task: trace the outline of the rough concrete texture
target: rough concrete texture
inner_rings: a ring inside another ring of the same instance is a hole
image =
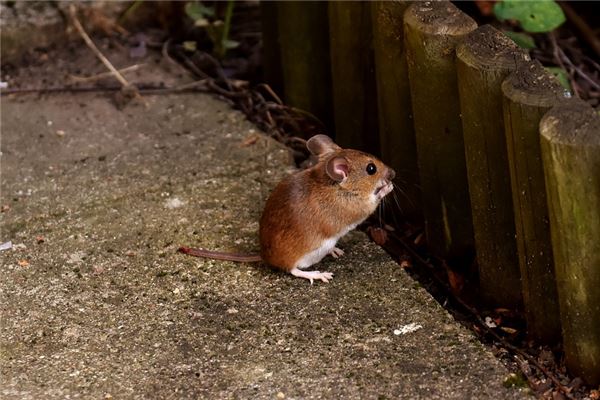
[[[264,200],[277,181],[292,170],[287,150],[263,136],[251,146],[242,145],[256,128],[222,102],[202,94],[146,96],[151,107],[131,106],[120,112],[101,94],[2,97],[2,242],[12,240],[14,248],[0,252],[1,290],[1,396],[6,399],[95,398],[296,398],[517,399],[527,395],[502,384],[508,373],[472,334],[461,326],[379,248],[357,231],[340,242],[347,254],[340,260],[326,259],[319,268],[336,274],[332,282],[310,285],[307,281],[255,265],[197,259],[176,253],[179,244],[226,250],[257,250],[257,223]]]

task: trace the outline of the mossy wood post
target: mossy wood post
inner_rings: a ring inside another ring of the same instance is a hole
[[[342,2],[334,1],[329,3],[329,19],[333,104],[336,133],[336,141],[343,147],[355,148],[375,154],[379,153],[377,99],[373,60],[372,35],[370,12],[370,4],[366,2]]]
[[[528,330],[531,335],[548,342],[558,338],[560,334],[557,293],[554,272],[543,169],[540,151],[539,122],[544,113],[561,99],[563,91],[560,85],[536,61],[522,65],[502,83],[504,119],[515,220],[516,236],[524,306]]]
[[[281,51],[279,43],[278,22],[277,7],[279,2],[275,1],[261,1],[260,3],[262,30],[262,42],[263,46],[262,57],[262,61],[264,72],[264,79],[279,96],[283,96],[283,75],[281,61]]]
[[[328,19],[327,14],[327,4],[322,2],[283,1],[277,3],[279,42],[281,53],[285,98],[287,104],[312,113],[324,123],[331,133],[333,132],[333,123],[331,103],[331,73],[330,68]]]
[[[417,150],[419,172],[422,191],[422,202],[429,248],[436,255],[450,258],[470,250],[473,245],[472,223],[465,162],[462,127],[460,117],[454,46],[467,34],[477,27],[477,23],[449,2],[416,2],[408,8],[404,16],[405,38]]]
[[[377,1],[371,3],[371,14],[373,30],[373,41],[378,101],[380,146],[382,159],[396,171],[397,183],[404,194],[397,196],[403,217],[413,221],[421,220],[421,194],[419,186],[416,145],[413,124],[409,82],[404,41],[403,22],[403,15],[406,9],[410,5],[410,1]]]
[[[559,297],[564,347],[567,365],[572,373],[583,378],[592,386],[600,385],[600,188],[600,117],[591,106],[580,100],[573,99],[551,109],[540,121],[541,147],[546,183],[555,268]]]
[[[527,60],[527,54],[518,48],[507,36],[489,25],[484,25],[469,34],[457,48],[457,67],[465,153],[481,292],[489,305],[512,308],[521,307],[522,300],[515,234],[515,226],[502,109],[502,82],[510,72],[516,69],[517,63]]]

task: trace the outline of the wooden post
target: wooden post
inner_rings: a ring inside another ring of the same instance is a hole
[[[554,272],[543,169],[540,151],[539,122],[544,113],[562,98],[563,89],[536,61],[521,66],[502,83],[504,119],[515,220],[516,236],[525,312],[528,330],[534,337],[542,338],[547,342],[558,339],[560,334],[557,293]]]
[[[376,155],[379,153],[377,99],[373,57],[370,6],[368,2],[348,2],[335,1],[329,2],[330,40],[333,104],[336,133],[336,140],[341,146],[359,149]]]
[[[327,10],[327,4],[322,2],[282,1],[277,3],[279,42],[281,52],[285,97],[287,104],[307,111],[318,117],[326,126],[333,133],[333,123],[331,103],[331,78],[328,35],[329,37]]]
[[[283,96],[283,76],[281,54],[281,50],[279,40],[278,16],[277,11],[278,2],[274,1],[261,1],[260,3],[262,30],[262,46],[263,44],[262,59],[263,71],[264,79],[279,96]]]
[[[481,292],[483,297],[489,305],[496,307],[519,308],[522,303],[519,269],[515,236],[515,227],[506,144],[502,114],[502,82],[511,71],[515,70],[518,62],[525,62],[529,57],[505,35],[490,25],[484,25],[469,34],[457,48],[457,67],[465,153]]]
[[[567,365],[572,373],[583,378],[592,386],[600,385],[600,117],[594,109],[583,101],[573,99],[551,109],[540,121],[541,147],[546,183],[555,268],[559,297],[564,347]]]
[[[429,248],[435,255],[450,258],[471,250],[473,245],[472,225],[458,94],[455,57],[455,46],[465,35],[477,27],[477,23],[449,2],[415,2],[407,10],[404,16],[405,38],[418,158],[418,163],[422,193],[422,202]]]
[[[373,41],[378,101],[380,145],[382,160],[397,171],[396,181],[403,193],[397,197],[401,211],[402,217],[412,221],[420,221],[422,217],[421,206],[421,195],[418,175],[417,156],[410,95],[403,27],[403,14],[411,2],[405,1],[377,1],[371,3],[371,14],[373,30]]]

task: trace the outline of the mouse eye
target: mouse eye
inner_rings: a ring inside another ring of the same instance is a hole
[[[366,172],[370,175],[374,175],[377,171],[377,168],[375,164],[371,163],[369,163],[366,168]]]

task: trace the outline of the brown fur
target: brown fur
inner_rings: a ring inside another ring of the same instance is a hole
[[[291,175],[278,184],[267,200],[260,222],[260,256],[235,253],[216,252],[207,250],[183,247],[178,250],[184,253],[199,257],[246,262],[261,261],[289,273],[296,267],[300,259],[319,248],[329,250],[329,247],[322,248],[325,240],[340,237],[350,229],[361,222],[374,212],[378,204],[374,197],[375,192],[383,183],[388,183],[386,187],[389,191],[389,182],[394,178],[394,171],[373,156],[356,150],[343,149],[338,146],[325,135],[318,135],[308,140],[307,147],[313,155],[318,156],[318,162],[310,168]],[[327,282],[331,277],[331,273],[324,273],[318,276],[300,276],[310,280],[319,279]],[[372,162],[378,170],[372,175],[367,174],[367,167]]]
[[[266,263],[289,272],[301,257],[320,246],[323,241],[337,235],[351,225],[360,223],[374,211],[377,205],[372,202],[370,197],[382,177],[393,178],[393,172],[375,157],[355,150],[338,148],[323,155],[315,166],[286,178],[276,187],[267,201],[260,223],[260,234],[261,256]],[[326,173],[326,164],[335,157],[343,157],[349,162],[348,178],[339,184]],[[366,166],[370,163],[374,163],[378,170],[374,175],[367,175]]]

